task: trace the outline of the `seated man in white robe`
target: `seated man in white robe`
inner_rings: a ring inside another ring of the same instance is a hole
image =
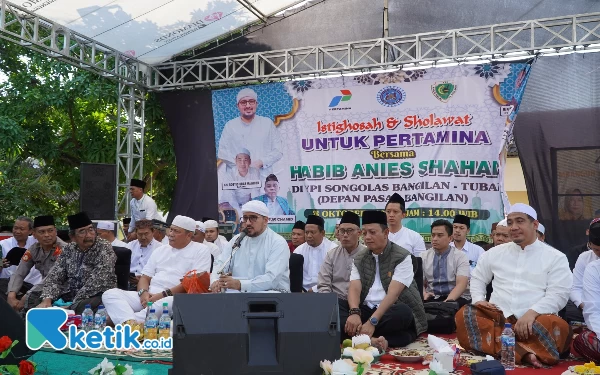
[[[173,221],[169,235],[169,245],[164,246],[158,251],[153,252],[142,272],[137,291],[124,291],[116,288],[106,291],[102,296],[102,300],[110,320],[114,324],[121,324],[128,321],[144,322],[148,302],[152,302],[159,307],[164,303],[168,303],[169,311],[172,311],[173,295],[186,292],[180,281],[188,272],[194,270],[199,273],[210,271],[210,252],[206,246],[192,241],[192,236],[196,227],[195,221],[188,217],[177,215]]]
[[[219,257],[215,262],[211,276],[211,292],[216,293],[223,289],[227,291],[247,293],[270,291],[290,292],[289,271],[289,261],[290,253],[285,239],[268,227],[268,218],[269,210],[263,202],[251,201],[242,206],[243,219],[246,224],[246,235],[240,242],[239,251],[227,245]]]
[[[586,267],[583,280],[583,289],[582,302],[585,306],[584,311],[584,317],[587,327],[585,330],[574,339],[572,347],[576,353],[571,353],[578,357],[582,356],[588,361],[598,363],[600,362],[600,267],[600,259],[592,262]]]
[[[573,271],[573,285],[570,292],[570,301],[574,305],[568,304],[565,318],[568,321],[584,322],[583,311],[584,307],[583,298],[583,280],[585,270],[589,264],[600,259],[600,219],[594,219],[590,224],[588,231],[588,250],[579,255]]]
[[[307,292],[318,292],[317,284],[319,272],[322,264],[328,251],[338,246],[325,237],[324,222],[324,218],[313,215],[308,215],[305,227],[305,236],[306,242],[295,249],[293,253],[302,255],[304,257],[303,278],[303,289]]]
[[[501,345],[499,341],[486,339],[492,336],[495,328],[511,322],[516,336],[515,359],[517,364],[528,363],[536,367],[557,364],[561,354],[568,350],[572,336],[572,332],[567,322],[556,315],[566,304],[572,284],[572,277],[567,258],[563,253],[542,242],[537,239],[536,231],[538,224],[536,211],[526,204],[518,203],[511,206],[507,220],[511,235],[512,242],[503,244],[490,249],[481,256],[476,267],[471,274],[471,284],[472,304],[465,305],[455,316],[457,327],[457,337],[461,346],[467,350],[474,350],[496,356],[500,355]],[[486,285],[492,281],[493,291],[489,302],[486,301]]]

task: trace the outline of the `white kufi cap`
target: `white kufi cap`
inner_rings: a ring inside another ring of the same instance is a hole
[[[246,148],[241,148],[238,152],[236,156],[240,154],[245,154],[249,156],[250,158],[251,156],[251,155],[250,151]]]
[[[115,223],[108,221],[99,221],[97,225],[97,229],[107,230],[112,231],[114,231],[115,227]]]
[[[537,220],[537,214],[535,210],[530,206],[522,203],[517,203],[513,205],[512,205],[509,211],[509,214],[514,213],[522,213],[526,214],[530,216],[535,220]]]
[[[182,228],[188,231],[194,232],[196,229],[196,222],[191,218],[186,216],[178,215],[173,219],[172,225]]]
[[[251,212],[264,216],[268,217],[269,215],[269,210],[266,205],[266,204],[260,201],[256,200],[251,200],[242,206],[242,213]]]
[[[498,222],[497,226],[499,226],[508,227],[507,220],[508,219],[504,219],[502,220],[499,222]]]
[[[249,97],[252,99],[257,100],[257,95],[255,91],[249,88],[245,88],[241,90],[240,90],[237,95],[237,102],[238,104],[240,100],[245,97]]]
[[[196,221],[196,230],[201,231],[199,232],[205,233],[205,228],[206,230],[204,223],[200,221]]]
[[[219,226],[218,222],[214,220],[208,220],[204,222],[205,229],[216,228],[220,227]]]
[[[539,222],[537,230],[538,231],[544,235],[545,235],[545,228],[543,224]]]

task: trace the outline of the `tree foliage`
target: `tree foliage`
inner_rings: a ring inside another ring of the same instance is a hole
[[[97,75],[22,48],[8,42],[0,41],[0,71],[8,78],[0,84],[0,174],[0,223],[9,224],[16,216],[24,214],[31,216],[51,213],[62,219],[78,210],[78,200],[72,197],[78,195],[80,182],[79,167],[82,162],[115,164],[116,150],[117,83]],[[176,179],[175,160],[171,136],[159,103],[153,95],[149,95],[146,107],[147,128],[145,132],[144,179],[152,183],[152,191],[160,210],[168,211]]]

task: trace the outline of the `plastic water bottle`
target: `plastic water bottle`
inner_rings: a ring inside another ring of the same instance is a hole
[[[170,337],[171,323],[171,319],[169,315],[168,308],[168,304],[164,302],[163,307],[163,312],[160,318],[159,322],[158,337],[161,337],[167,339]]]
[[[151,301],[147,302],[147,309],[146,320],[153,306],[153,302],[149,302]]]
[[[154,308],[151,308],[146,318],[144,328],[144,335],[145,339],[151,340],[153,339],[157,339],[158,323],[158,319]]]
[[[84,331],[88,332],[94,329],[94,314],[91,308],[91,304],[86,304],[84,310],[81,315],[82,320],[81,327]]]
[[[502,333],[501,340],[502,347],[501,348],[501,362],[505,370],[515,370],[515,335],[513,331],[510,323],[505,323],[505,327]]]
[[[98,309],[94,317],[94,329],[100,331],[104,330],[106,326],[107,314],[104,306],[103,305],[99,305]]]

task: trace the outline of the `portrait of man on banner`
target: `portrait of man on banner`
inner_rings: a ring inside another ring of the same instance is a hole
[[[251,167],[258,169],[262,180],[272,172],[274,164],[281,159],[282,155],[280,139],[272,120],[256,114],[259,104],[257,92],[249,88],[243,88],[238,93],[236,97],[239,116],[228,121],[225,125],[219,141],[218,150],[218,158],[227,165],[227,170],[236,168],[236,157],[242,148],[250,152],[252,159]]]
[[[262,186],[259,169],[251,166],[252,161],[250,151],[242,147],[235,158],[235,168],[228,169],[222,178],[222,190],[223,192],[219,201],[220,208],[223,210],[234,209],[239,213],[241,209],[241,206],[260,195],[260,187]]]

